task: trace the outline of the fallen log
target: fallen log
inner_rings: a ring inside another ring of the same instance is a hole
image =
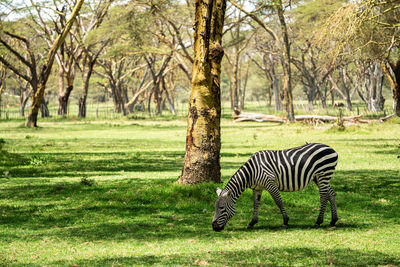
[[[384,122],[390,118],[395,116],[394,112],[393,114],[388,115],[379,119],[378,121],[379,123]]]
[[[266,122],[276,122],[283,123],[286,121],[285,118],[280,117],[273,115],[266,115],[258,113],[242,113],[238,115],[234,114],[233,117],[235,122],[249,121]]]
[[[376,121],[374,120],[369,120],[361,119],[362,115],[342,117],[329,116],[315,115],[295,115],[295,121],[306,122],[323,122],[321,123],[330,122],[332,123],[341,120],[345,122],[357,124],[355,123],[371,123]],[[258,113],[249,113],[241,112],[236,108],[233,115],[234,122],[250,121],[263,122],[276,122],[283,123],[287,121],[287,119],[283,117],[273,115],[269,115]],[[379,121],[386,121],[390,115],[383,118],[379,119]]]

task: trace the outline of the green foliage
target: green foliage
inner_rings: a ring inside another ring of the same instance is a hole
[[[0,265],[93,266],[172,265],[256,265],[299,266],[322,265],[353,266],[400,265],[400,219],[400,192],[398,160],[398,134],[400,126],[397,120],[377,125],[361,125],[357,127],[348,127],[342,132],[332,131],[330,125],[279,125],[271,123],[234,123],[224,118],[222,125],[222,139],[221,164],[224,183],[256,151],[263,149],[280,149],[300,145],[306,142],[321,142],[331,145],[339,153],[339,163],[331,184],[337,194],[339,221],[336,228],[328,228],[329,208],[322,229],[313,229],[319,207],[319,194],[316,186],[311,186],[302,192],[282,194],[286,209],[291,219],[289,230],[281,230],[282,218],[271,197],[265,192],[262,201],[259,224],[251,231],[245,229],[252,216],[252,194],[248,189],[238,201],[236,208],[237,212],[222,233],[212,232],[211,224],[216,196],[214,183],[185,187],[175,183],[181,171],[184,155],[186,124],[184,120],[151,121],[147,120],[101,122],[47,122],[46,127],[35,130],[20,128],[18,122],[0,123],[0,133],[5,142],[0,159],[0,172],[12,178],[0,177]],[[42,160],[45,164],[30,164],[33,158]]]

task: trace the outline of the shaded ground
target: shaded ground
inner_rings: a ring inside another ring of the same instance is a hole
[[[252,231],[245,229],[252,216],[251,192],[247,190],[237,203],[236,213],[223,232],[215,233],[211,229],[216,184],[206,184],[187,188],[174,184],[183,164],[184,128],[179,125],[164,127],[143,124],[126,126],[122,123],[111,128],[106,125],[71,125],[67,127],[52,126],[27,133],[16,127],[0,128],[0,132],[6,142],[0,158],[0,258],[0,265],[72,265],[85,266],[102,265],[255,265],[357,265],[400,265],[400,196],[399,162],[395,155],[400,154],[393,133],[399,130],[398,124],[379,130],[372,126],[345,133],[316,130],[298,125],[294,126],[254,127],[249,123],[240,128],[236,125],[225,125],[223,129],[225,136],[221,157],[224,182],[250,155],[262,147],[288,147],[291,141],[296,145],[306,138],[331,144],[338,151],[340,163],[331,184],[337,194],[339,217],[338,227],[332,229],[327,227],[330,214],[328,209],[322,229],[313,229],[319,207],[318,188],[311,186],[302,192],[281,194],[291,221],[289,230],[279,229],[283,219],[270,196],[264,192],[259,223]],[[286,132],[287,138],[278,138]]]

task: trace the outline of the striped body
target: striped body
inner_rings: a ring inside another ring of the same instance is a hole
[[[330,177],[336,167],[338,155],[332,148],[326,145],[313,143],[294,148],[283,150],[272,150],[260,151],[254,154],[236,173],[228,184],[227,187],[237,192],[238,196],[247,187],[254,189],[260,187],[265,189],[270,181],[274,181],[280,191],[292,192],[302,190],[316,178],[320,178],[322,183],[324,177]]]
[[[338,154],[330,147],[323,144],[313,143],[298,147],[284,150],[270,150],[260,151],[251,156],[247,162],[235,173],[229,181],[226,187],[220,194],[228,192],[230,197],[221,202],[227,203],[225,207],[225,215],[221,212],[216,211],[213,222],[213,226],[217,226],[219,217],[219,226],[224,225],[223,221],[227,218],[226,222],[234,213],[234,205],[237,199],[247,187],[253,189],[255,214],[253,217],[253,226],[258,220],[258,213],[259,199],[261,198],[262,190],[267,190],[271,195],[282,212],[284,219],[284,226],[290,218],[286,215],[280,196],[279,191],[293,192],[302,190],[313,181],[318,185],[320,191],[321,201],[321,210],[317,224],[322,223],[324,211],[328,200],[335,206],[332,210],[333,221],[337,220],[335,194],[329,185],[330,180],[337,164]]]

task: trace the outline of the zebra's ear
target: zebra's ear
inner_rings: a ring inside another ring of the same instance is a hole
[[[218,188],[217,188],[216,192],[219,197],[222,191],[222,189]]]
[[[229,190],[225,192],[221,195],[224,197],[228,197],[231,196],[231,191]]]

